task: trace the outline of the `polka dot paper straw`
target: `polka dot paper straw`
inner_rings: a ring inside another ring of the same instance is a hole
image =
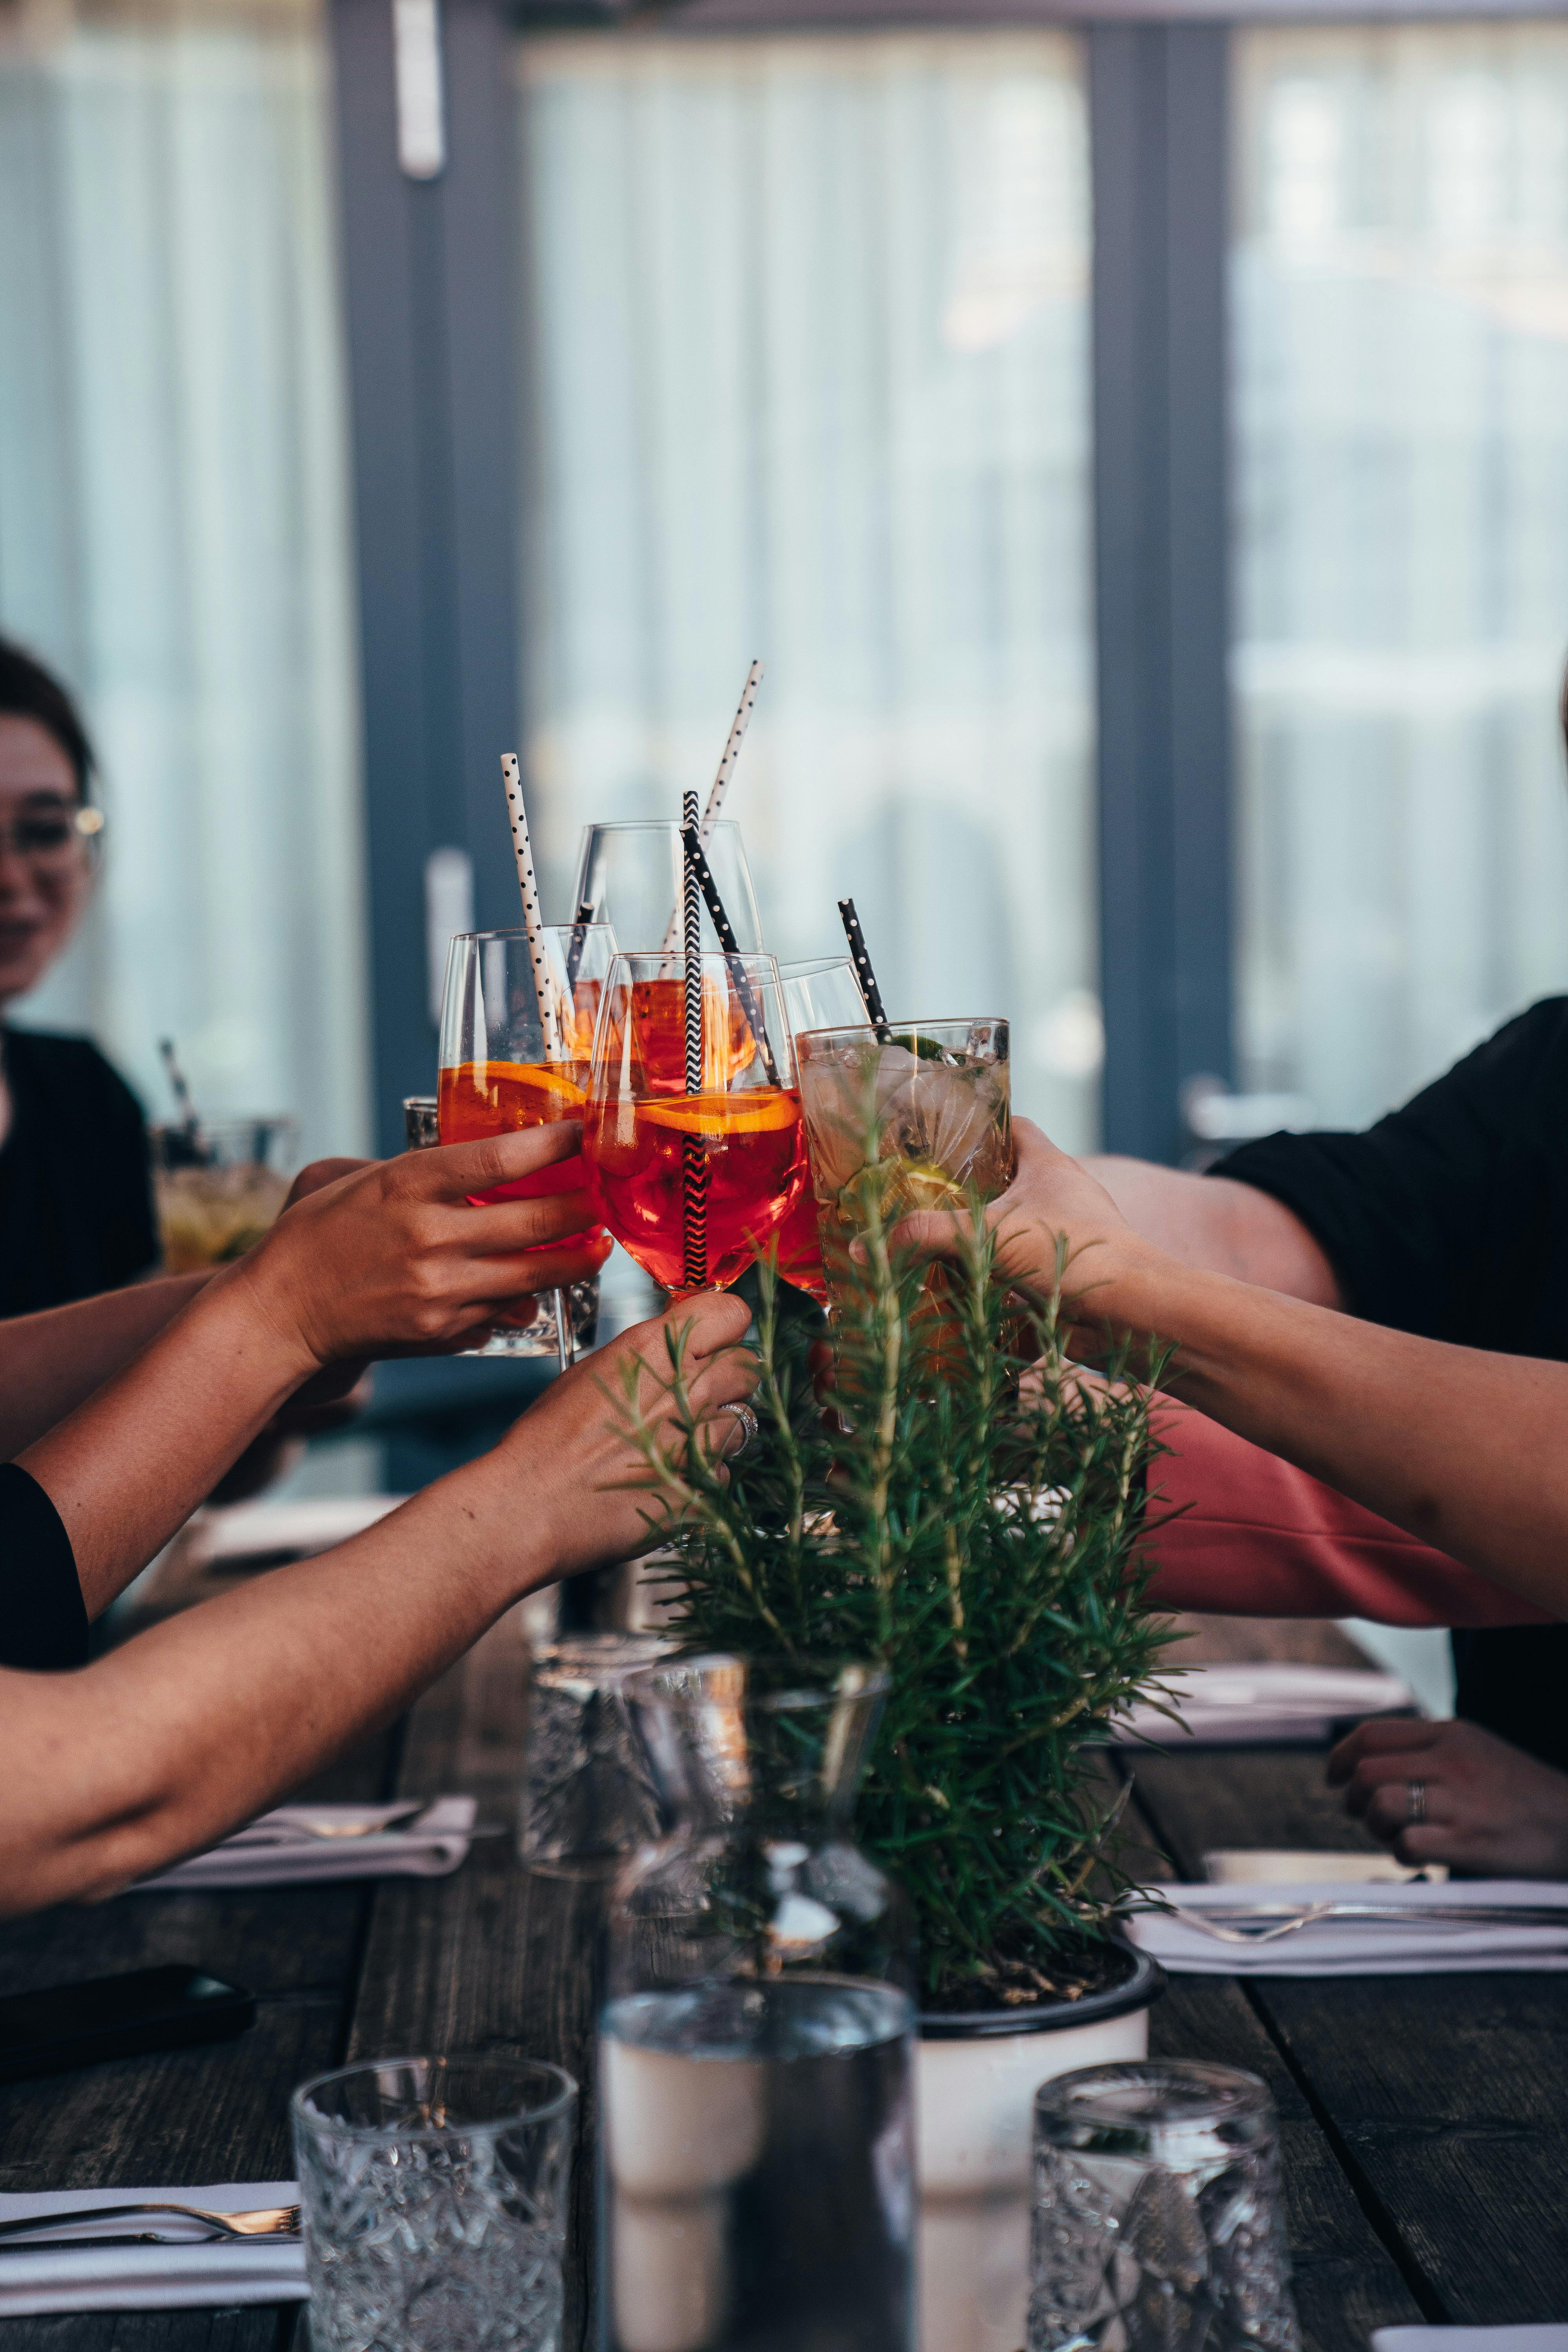
[[[701,1093],[703,1076],[702,1029],[702,978],[700,922],[700,884],[695,861],[688,845],[683,856],[683,956],[686,1091],[689,1097]],[[683,1279],[686,1289],[703,1288],[707,1283],[707,1160],[701,1135],[689,1131],[683,1139]],[[694,844],[698,814],[697,794],[689,791],[682,798],[682,845]]]
[[[560,1059],[561,1041],[554,998],[554,987],[543,940],[543,929],[521,780],[520,762],[516,753],[501,754],[500,765],[521,889],[523,919],[542,1028],[546,1061]]]
[[[764,671],[764,665],[759,657],[751,664],[727,741],[710,793],[699,831],[700,841],[706,849],[726,797]],[[663,942],[663,952],[673,953],[679,942],[681,911],[678,908],[670,922]]]

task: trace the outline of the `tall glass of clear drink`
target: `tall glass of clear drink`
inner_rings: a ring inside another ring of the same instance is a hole
[[[757,2347],[852,2346],[855,2352],[913,2352],[912,1935],[902,1893],[853,1842],[852,1803],[888,1684],[873,1665],[711,1655],[671,1661],[628,1678],[622,1691],[647,1750],[668,1834],[633,1858],[617,1883],[609,1922],[607,1997],[600,2024],[601,2352],[751,2352]]]
[[[889,1024],[883,1034],[865,1026],[805,1032],[797,1040],[803,1108],[828,1289],[847,1280],[850,1244],[918,1210],[962,1211],[972,1195],[987,1203],[1007,1188],[1014,1169],[1006,1020],[988,1018]],[[933,1304],[942,1297],[942,1270],[933,1266],[926,1280]]]

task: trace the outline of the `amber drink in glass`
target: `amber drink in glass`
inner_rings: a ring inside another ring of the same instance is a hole
[[[540,1125],[583,1121],[595,1023],[616,943],[608,925],[545,927],[540,937],[545,976],[542,1004],[527,934],[521,929],[458,934],[450,942],[443,1007],[438,1101],[440,1143],[468,1142]],[[498,1323],[481,1355],[555,1355],[559,1349],[556,1318],[527,1297]],[[582,1191],[587,1179],[580,1154],[474,1196],[476,1205]],[[563,1310],[575,1339],[590,1339],[597,1312],[597,1280],[576,1285]],[[601,1231],[574,1236],[574,1242],[608,1255],[609,1237]]]

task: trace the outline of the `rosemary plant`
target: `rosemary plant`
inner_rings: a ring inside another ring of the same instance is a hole
[[[905,1884],[916,1911],[928,2007],[1005,2006],[1090,1989],[1113,1971],[1102,1941],[1125,1885],[1112,1853],[1120,1801],[1091,1745],[1156,1670],[1168,1629],[1141,1605],[1150,1568],[1133,1556],[1145,1515],[1151,1438],[1147,1389],[1118,1379],[1087,1381],[1065,1356],[1057,1300],[1025,1307],[993,1277],[994,1242],[971,1198],[963,1265],[931,1275],[894,1256],[875,1200],[868,1201],[866,1262],[838,1269],[832,1391],[819,1396],[820,1364],[780,1307],[777,1281],[764,1266],[756,1325],[761,1438],[721,1476],[695,1446],[679,1467],[637,1407],[634,1372],[624,1408],[661,1501],[689,1517],[679,1537],[678,1633],[684,1646],[795,1655],[878,1657],[891,1669],[892,1687],[857,1814],[858,1839]],[[674,1344],[669,1377],[689,1433],[680,1347]]]

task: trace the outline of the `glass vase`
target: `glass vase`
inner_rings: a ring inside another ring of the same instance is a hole
[[[855,1790],[888,1686],[884,1674],[866,1665],[766,1661],[719,1654],[671,1661],[628,1678],[624,1696],[647,1753],[667,1833],[626,1866],[613,1900],[600,2052],[600,2343],[604,2352],[734,2352],[765,2343],[809,2345],[825,2352],[910,2352],[913,2342],[913,1937],[902,1892],[852,1841]]]

